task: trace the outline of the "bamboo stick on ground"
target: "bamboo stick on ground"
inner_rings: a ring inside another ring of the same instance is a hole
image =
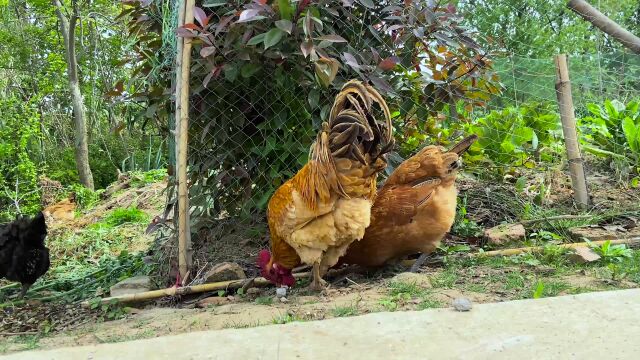
[[[271,282],[261,277],[250,279],[237,280],[182,287],[178,288],[174,287],[135,294],[129,294],[101,299],[100,303],[104,304],[113,302],[122,303],[139,302],[156,299],[160,297],[193,294],[221,290],[242,288],[249,282],[253,281],[252,287],[269,286]],[[530,252],[539,252],[544,250],[544,246],[535,246],[533,247],[528,247],[481,252],[467,254],[471,257],[483,257],[510,256]],[[631,239],[610,240],[611,245],[624,244],[640,244],[640,238],[629,238]],[[576,248],[589,246],[589,242],[578,243],[562,244],[557,246],[564,248]],[[310,272],[298,273],[293,275],[296,279],[310,277]],[[401,262],[402,265],[411,266],[416,260],[406,260]],[[590,243],[597,246],[603,244],[607,241],[594,241]],[[86,301],[81,304],[87,307],[91,304]]]

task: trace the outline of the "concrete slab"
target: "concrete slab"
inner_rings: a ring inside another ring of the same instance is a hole
[[[439,309],[416,312],[378,313],[349,318],[342,318],[322,321],[194,333],[121,343],[61,349],[41,352],[26,352],[6,356],[1,359],[27,360],[144,359],[355,359],[590,359],[640,359],[640,289],[619,291],[592,293],[573,296],[477,305],[469,312],[456,312],[451,309]]]

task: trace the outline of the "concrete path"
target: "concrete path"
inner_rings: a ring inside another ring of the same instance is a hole
[[[640,289],[594,293],[573,296],[477,305],[470,312],[462,313],[447,309],[430,310],[418,312],[376,313],[358,317],[252,328],[190,333],[174,336],[120,343],[13,354],[1,359],[45,360],[126,359],[321,359],[341,360],[353,359],[566,359],[640,359]]]

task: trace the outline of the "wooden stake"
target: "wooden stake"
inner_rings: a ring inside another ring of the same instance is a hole
[[[575,201],[579,208],[586,209],[589,203],[589,199],[582,159],[578,142],[575,120],[575,116],[572,98],[571,87],[566,55],[560,54],[555,57],[556,69],[556,91],[560,112],[565,143],[573,187]]]
[[[179,81],[176,85],[176,90],[180,89],[180,92],[176,92],[179,108],[176,112],[177,119],[176,128],[177,165],[176,174],[178,189],[178,220],[179,272],[183,282],[186,281],[186,277],[192,265],[192,257],[191,236],[189,216],[188,186],[187,179],[188,144],[189,110],[189,88],[192,39],[188,38],[181,38],[182,45],[180,67],[176,70],[180,72]],[[193,22],[194,17],[193,12],[194,4],[194,0],[185,0],[185,4],[179,11],[184,13],[182,25]]]
[[[570,0],[567,5],[567,7],[601,30],[619,41],[635,53],[640,55],[640,38],[631,33],[607,17],[584,0]]]

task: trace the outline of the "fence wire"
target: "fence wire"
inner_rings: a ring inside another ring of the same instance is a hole
[[[284,47],[273,53],[262,49],[261,59],[272,63],[255,63],[253,45],[234,49],[232,56],[228,45],[197,44],[192,67],[190,128],[188,149],[192,230],[197,232],[216,223],[233,224],[250,236],[264,238],[267,232],[264,224],[266,204],[274,190],[297,172],[307,161],[310,146],[342,81],[362,75],[353,66],[353,59],[343,54],[359,49],[370,52],[366,21],[376,22],[367,17],[380,6],[367,1],[339,1],[340,16],[331,18],[336,23],[323,25],[334,30],[351,29],[348,47],[325,39],[324,47],[342,46],[338,76],[329,88],[319,87],[317,77],[298,74],[301,68],[313,75],[314,64],[310,61],[298,67],[272,66],[285,51],[298,52]],[[468,171],[484,178],[487,172],[511,179],[535,197],[549,195],[549,181],[567,181],[568,177],[557,179],[558,170],[566,172],[566,158],[555,87],[556,73],[553,55],[532,57],[504,51],[485,55],[493,63],[487,73],[495,73],[496,92],[472,84],[479,75],[469,74],[468,80],[472,85],[439,107],[427,108],[423,96],[412,96],[383,87],[400,76],[410,77],[415,91],[426,93],[443,84],[430,71],[418,72],[414,70],[389,74],[384,83],[373,81],[388,102],[394,117],[398,147],[389,159],[389,172],[402,161],[429,144],[448,144],[469,133],[477,133],[481,139],[465,158]],[[638,105],[640,85],[640,58],[621,51],[568,57],[579,135],[579,141],[589,155],[617,162],[622,178],[629,182],[637,176],[640,139],[631,141],[625,134],[623,123],[629,118],[640,128]],[[204,7],[211,23],[219,25],[229,20],[222,6]],[[402,52],[404,46],[392,45],[383,41],[377,51],[389,55]],[[239,33],[245,44],[252,44],[258,31]],[[537,179],[534,185],[517,183],[527,171]],[[293,26],[293,33],[304,30],[306,20],[303,16]],[[226,227],[216,237],[224,237],[233,231]],[[431,40],[427,45],[435,49],[442,45]],[[265,47],[266,36],[255,41]],[[200,241],[195,236],[196,257]],[[353,8],[342,7],[342,3],[353,3]],[[287,66],[291,62],[283,57],[282,62]],[[381,17],[378,23],[391,22]],[[589,176],[598,172],[590,168]],[[223,4],[223,0],[208,3]]]

